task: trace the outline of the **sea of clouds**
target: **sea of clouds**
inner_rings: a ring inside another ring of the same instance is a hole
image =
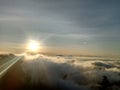
[[[27,80],[27,83],[34,86],[34,85],[39,84],[45,85],[48,87],[53,87],[59,90],[102,90],[104,87],[104,90],[120,90],[120,59],[118,58],[114,58],[96,57],[91,57],[73,56],[65,56],[61,55],[55,56],[49,56],[37,54],[38,55],[32,55],[24,54],[24,63],[21,64],[22,67],[24,72],[25,72]]]

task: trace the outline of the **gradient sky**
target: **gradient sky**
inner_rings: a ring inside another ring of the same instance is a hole
[[[120,0],[0,0],[0,46],[1,44],[0,50],[3,51],[14,51],[18,52],[20,51],[24,51],[26,42],[31,39],[40,41],[42,44],[44,50],[42,51],[47,52],[61,53],[78,54],[83,54],[104,55],[120,55]]]

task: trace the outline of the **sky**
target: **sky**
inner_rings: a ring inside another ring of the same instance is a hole
[[[59,54],[63,53],[68,54],[91,55],[108,55],[119,56],[120,54],[120,11],[119,13],[120,5],[119,6],[120,2],[119,0],[0,0],[0,50],[4,52],[4,51],[13,52],[11,51],[18,52],[24,52],[26,43],[27,43],[29,39],[36,40],[40,42],[42,47],[41,52],[54,53]]]

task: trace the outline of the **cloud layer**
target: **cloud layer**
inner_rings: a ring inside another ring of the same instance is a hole
[[[88,51],[90,47],[94,50],[93,53],[98,52],[106,53],[106,52],[111,54],[108,55],[114,54],[118,54],[120,50],[119,45],[120,47],[120,42],[119,44],[120,38],[120,32],[119,28],[120,20],[119,22],[120,17],[119,8],[120,8],[119,4],[120,2],[111,0],[107,1],[101,0],[102,1],[96,0],[91,0],[87,1],[81,0],[80,1],[76,0],[45,0],[14,0],[0,0],[0,39],[1,43],[6,42],[10,42],[15,43],[22,44],[29,39],[33,39],[42,40],[44,41],[46,46],[49,47],[53,46],[54,47],[63,47],[71,45],[71,47],[83,48],[85,47],[80,45],[80,44],[86,42],[88,46],[84,48],[86,48]],[[57,46],[56,43],[60,43]]]
[[[22,65],[23,69],[27,76],[28,81],[27,84],[35,86],[40,84],[57,89],[62,90],[84,90],[99,90],[103,88],[105,88],[108,90],[119,90],[120,88],[120,64],[119,59],[96,57],[85,57],[67,56],[53,56],[37,55],[33,56],[29,55],[25,55],[25,60],[23,64]],[[107,82],[107,84],[105,83],[103,82]]]

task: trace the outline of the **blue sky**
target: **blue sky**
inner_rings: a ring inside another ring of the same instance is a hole
[[[46,51],[50,52],[52,51],[62,53],[65,51],[68,52],[75,54],[88,54],[109,55],[120,55],[120,23],[120,14],[119,10],[120,6],[120,1],[118,0],[0,0],[0,43],[2,48],[2,45],[5,49],[14,50],[18,50],[18,51],[23,49],[25,43],[30,39],[34,39],[39,41],[43,43],[43,45],[46,49]]]

